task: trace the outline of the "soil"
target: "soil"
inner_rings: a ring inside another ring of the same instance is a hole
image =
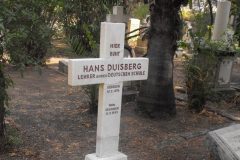
[[[90,114],[86,96],[80,87],[73,89],[68,87],[67,82],[67,77],[56,70],[58,64],[49,64],[41,69],[41,75],[33,68],[27,68],[22,78],[20,73],[11,67],[7,69],[15,84],[14,87],[9,89],[9,94],[11,98],[9,109],[11,113],[7,118],[7,124],[17,129],[22,140],[22,144],[14,147],[0,155],[0,160],[83,160],[85,155],[91,153],[95,153],[97,114]],[[139,113],[135,102],[130,102],[122,105],[122,109],[120,143],[119,150],[128,156],[128,160],[206,160],[210,159],[206,138],[208,132],[237,122],[230,121],[226,118],[205,110],[199,114],[190,112],[183,102],[177,101],[177,115],[174,117],[167,117],[160,119],[151,119]],[[175,61],[174,80],[176,85],[183,86],[183,81],[184,75],[181,61]]]

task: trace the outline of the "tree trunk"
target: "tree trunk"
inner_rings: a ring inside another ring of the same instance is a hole
[[[160,117],[163,113],[167,113],[170,115],[175,115],[176,113],[175,98],[173,86],[173,60],[175,52],[177,48],[177,41],[180,36],[181,23],[179,14],[180,6],[183,1],[179,0],[156,0],[155,5],[151,11],[151,22],[150,35],[148,45],[149,71],[149,76],[147,81],[142,82],[138,99],[138,106],[142,108],[149,113],[152,117]]]
[[[1,101],[0,108],[0,153],[4,148],[5,142],[4,127],[4,114],[5,110],[2,106],[3,104]]]
[[[0,151],[2,151],[4,149],[5,141],[4,129],[5,129],[4,121],[5,111],[4,103],[5,97],[4,90],[5,92],[5,82],[3,73],[1,69],[1,66],[0,68],[0,93],[1,91],[0,96]]]

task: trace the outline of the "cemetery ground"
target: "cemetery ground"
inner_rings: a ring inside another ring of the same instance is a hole
[[[57,71],[57,63],[60,58],[72,56],[70,51],[64,43],[58,41],[54,43],[56,53],[47,66],[41,68],[41,74],[34,68],[28,67],[24,73],[23,79],[19,72],[12,67],[7,67],[6,70],[11,76],[15,84],[14,87],[9,89],[9,94],[11,98],[9,109],[10,113],[6,120],[7,125],[11,135],[10,139],[14,144],[4,153],[0,154],[0,160],[26,160],[24,159],[36,160],[40,159],[47,160],[83,160],[86,154],[95,152],[97,116],[89,113],[89,106],[86,105],[88,100],[87,97],[80,87],[76,88],[70,88],[67,84],[67,76]],[[120,146],[119,150],[128,156],[129,160],[197,160],[210,159],[210,154],[207,147],[206,140],[206,134],[211,131],[237,122],[211,111],[205,110],[199,114],[189,111],[184,101],[176,100],[177,106],[177,114],[174,118],[164,117],[157,119],[152,119],[140,113],[134,101],[123,104],[122,109],[121,121]],[[240,115],[240,109],[236,107],[233,101],[223,101],[218,104],[214,103],[208,103],[207,107],[213,108],[216,106],[223,112],[228,112],[236,117]],[[175,86],[179,86],[184,87],[184,83],[183,62],[179,59],[175,59],[174,80]],[[234,80],[238,83],[240,80],[236,77],[240,76],[240,66],[239,64],[234,67]],[[177,97],[183,95],[176,92]]]

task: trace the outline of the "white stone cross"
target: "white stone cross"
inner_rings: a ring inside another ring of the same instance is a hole
[[[120,23],[128,23],[129,17],[130,16],[124,15],[123,9],[124,10],[123,6],[113,6],[113,14],[107,14],[106,19],[107,22]]]
[[[99,89],[98,109],[97,132],[96,153],[87,155],[84,160],[127,160],[127,156],[119,152],[118,151],[119,140],[120,122],[121,109],[122,91],[123,81],[142,80],[146,80],[148,76],[148,58],[123,58],[124,46],[125,24],[121,23],[116,23],[102,22],[101,25],[100,54],[100,58],[78,59],[69,60],[68,75],[68,84],[72,86],[95,84],[100,84]]]

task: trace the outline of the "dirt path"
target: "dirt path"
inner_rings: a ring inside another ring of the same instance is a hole
[[[9,72],[15,83],[15,87],[10,89],[9,93],[12,99],[10,106],[11,115],[9,119],[13,121],[9,122],[14,124],[21,134],[23,142],[21,146],[11,150],[8,153],[0,155],[0,160],[39,160],[83,160],[86,154],[93,153],[95,149],[96,133],[96,115],[92,115],[88,113],[88,106],[86,106],[86,98],[80,89],[69,95],[67,84],[67,78],[53,69],[43,68],[41,75],[31,69],[26,70],[24,78],[20,76],[19,72],[11,70]],[[208,131],[233,123],[226,119],[212,113],[205,112],[199,115],[190,113],[186,107],[180,106],[177,107],[178,114],[174,118],[162,120],[155,120],[144,117],[137,113],[135,103],[128,103],[122,107],[121,129],[120,142],[120,151],[128,155],[130,160],[198,160],[209,159],[209,154],[205,142],[205,136]]]

